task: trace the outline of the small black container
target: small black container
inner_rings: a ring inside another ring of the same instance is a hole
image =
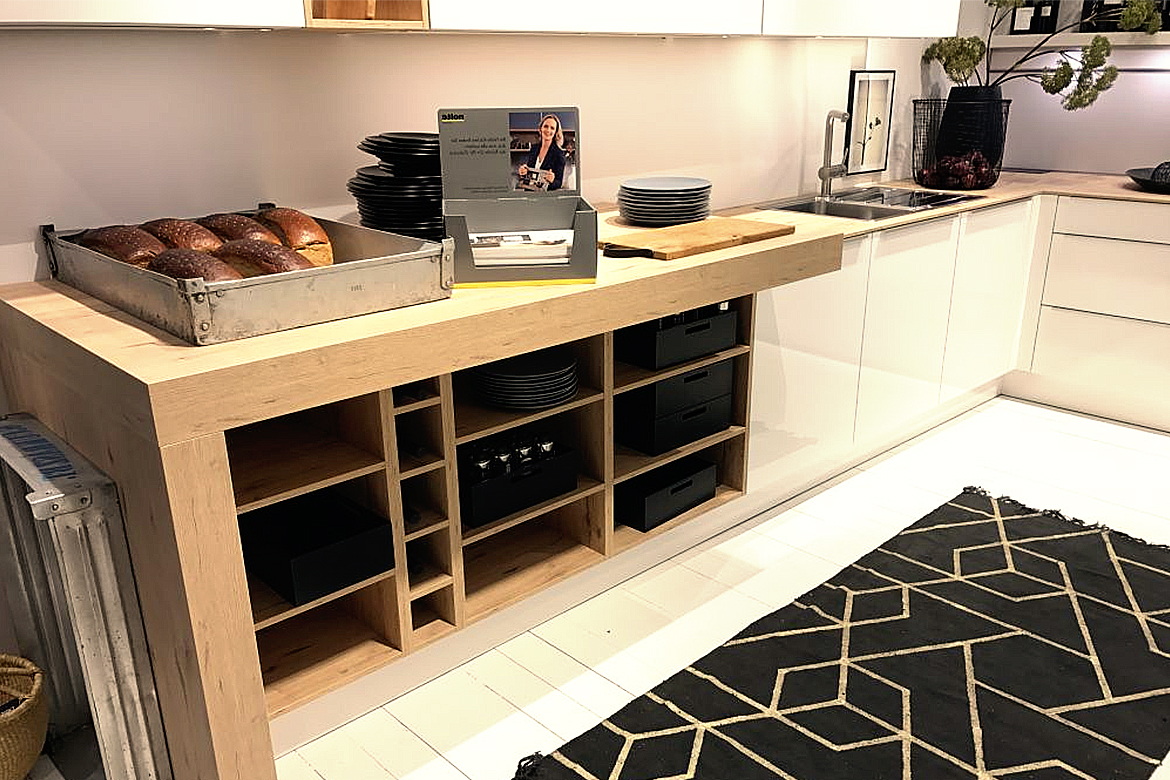
[[[334,490],[324,489],[245,513],[239,520],[246,567],[289,603],[299,606],[395,567],[390,522]]]
[[[653,370],[667,367],[733,347],[736,342],[737,314],[735,310],[720,311],[714,307],[705,308],[667,319],[679,321],[664,325],[664,320],[655,320],[627,327],[615,332],[614,343],[616,357],[621,361]]]
[[[617,485],[614,493],[616,521],[645,532],[714,497],[717,483],[716,465],[698,456],[692,455],[672,462],[650,472]]]
[[[474,528],[507,516],[577,488],[578,472],[577,456],[575,451],[565,448],[548,457],[519,465],[510,472],[479,481],[469,478],[470,469],[460,465],[460,518],[464,526]]]
[[[647,414],[657,418],[672,414],[722,396],[731,394],[733,387],[733,362],[729,359],[678,376],[656,382],[651,385],[633,390],[619,396],[619,402],[632,403],[645,409]]]
[[[615,403],[615,438],[619,443],[650,455],[660,454],[694,441],[727,429],[731,422],[732,396],[727,394],[682,409],[660,417],[653,416],[653,409],[643,399],[619,397]]]

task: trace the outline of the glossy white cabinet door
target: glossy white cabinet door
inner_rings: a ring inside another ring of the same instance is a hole
[[[1170,205],[1158,203],[1072,197],[1061,197],[1058,202],[1057,214],[1054,232],[1078,235],[1164,243],[1170,243]]]
[[[1170,324],[1170,244],[1118,240],[1062,234],[1053,236],[1043,300],[1045,304]]]
[[[430,0],[429,8],[431,29],[508,31],[517,32],[565,32],[759,35],[762,0],[724,0],[718,4],[686,2],[674,0],[589,0],[585,2],[535,4],[510,0]]]
[[[302,0],[159,0],[0,0],[0,24],[129,24],[197,26],[282,27],[305,27],[305,8]]]
[[[946,344],[940,401],[945,401],[999,378],[1014,367],[1029,269],[1032,204],[1028,201],[970,212],[962,216]]]
[[[764,35],[930,38],[955,35],[958,22],[959,0],[899,0],[895,3],[876,0],[764,0],[763,31]]]
[[[929,411],[938,404],[958,235],[959,217],[938,219],[913,226],[883,231],[874,236],[866,305],[855,439],[859,445],[876,442],[920,414]]]
[[[749,460],[749,484],[755,489],[772,482],[798,483],[804,473],[811,477],[817,469],[839,463],[852,444],[871,238],[865,237],[844,242],[841,270],[757,293],[756,299]]]

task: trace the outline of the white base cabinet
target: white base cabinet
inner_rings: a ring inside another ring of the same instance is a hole
[[[841,270],[758,293],[754,339],[749,462],[749,484],[755,489],[774,481],[795,482],[842,461],[852,446],[871,238],[865,237],[844,242]]]
[[[865,314],[855,438],[861,444],[882,438],[891,430],[938,405],[960,220],[954,216],[874,234]]]
[[[1030,265],[1033,201],[1025,201],[995,208],[968,212],[961,219],[939,400],[944,402],[1000,378],[1014,367]]]

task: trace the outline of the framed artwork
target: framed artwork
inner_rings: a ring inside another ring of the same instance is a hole
[[[887,166],[889,147],[889,133],[892,116],[895,72],[891,70],[855,70],[850,73],[849,108],[850,117],[846,126],[846,161],[848,174],[854,174],[883,171]]]

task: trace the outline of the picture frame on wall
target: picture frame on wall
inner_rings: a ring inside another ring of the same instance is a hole
[[[849,107],[850,118],[846,124],[846,162],[848,174],[866,173],[884,171],[888,164],[890,131],[893,107],[895,70],[854,70],[850,72]]]

